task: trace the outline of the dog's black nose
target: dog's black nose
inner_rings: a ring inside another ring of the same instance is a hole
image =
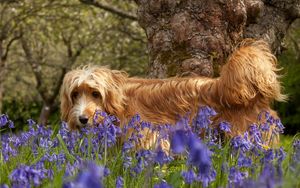
[[[84,115],[80,115],[82,116],[79,116],[79,121],[83,124],[87,124],[88,120],[88,117]]]

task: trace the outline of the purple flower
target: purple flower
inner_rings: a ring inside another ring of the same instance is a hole
[[[232,138],[231,142],[231,146],[232,146],[234,150],[239,150],[240,148],[242,152],[244,152],[248,151],[252,148],[253,144],[251,142],[248,137],[248,133],[246,132],[244,135],[244,137],[238,136],[237,136],[233,138]]]
[[[30,186],[32,182],[34,185],[35,186],[39,186],[41,183],[43,179],[47,178],[48,170],[44,169],[41,169],[30,166],[21,165],[11,173],[9,177],[13,184],[26,186]]]
[[[240,172],[237,168],[233,167],[230,168],[229,176],[228,179],[229,177],[229,182],[234,184],[235,185],[240,185],[242,184],[244,179],[248,177],[248,174],[245,172]]]
[[[124,142],[122,150],[122,153],[126,153],[127,152],[132,148],[134,147],[134,144],[132,142],[128,141],[127,141],[125,142]]]
[[[252,165],[252,161],[251,158],[247,157],[242,153],[240,153],[238,160],[238,166],[241,167],[250,167]]]
[[[184,152],[185,150],[187,139],[186,132],[184,130],[180,129],[181,130],[176,130],[173,134],[171,138],[171,151],[176,154],[178,154]]]
[[[274,166],[270,163],[266,163],[264,166],[259,178],[259,182],[265,187],[269,187],[271,188],[275,187],[276,183],[276,176],[275,171],[276,171]]]
[[[4,126],[8,123],[9,119],[7,115],[6,114],[2,114],[1,116],[0,114],[0,128]]]
[[[282,123],[280,119],[277,119],[274,121],[275,125],[275,129],[276,133],[283,133],[284,132],[284,128],[285,128]]]
[[[167,183],[168,182],[163,181],[159,184],[154,185],[154,188],[172,188],[172,186]]]
[[[268,150],[264,153],[264,157],[260,160],[263,160],[261,161],[265,163],[272,162],[275,158],[275,154],[273,150],[274,149],[270,149]]]
[[[165,164],[170,162],[172,160],[170,156],[164,152],[160,147],[156,153],[155,160],[156,164],[157,163],[161,166]]]
[[[116,180],[116,188],[123,188],[124,186],[124,181],[122,177],[120,176],[118,176]]]
[[[261,131],[266,132],[268,132],[270,130],[270,126],[269,123],[262,123],[260,126]]]
[[[34,120],[30,119],[27,120],[29,126],[31,127],[32,126],[36,124],[36,122]]]
[[[125,155],[123,161],[123,165],[125,168],[129,168],[131,166],[132,162],[132,157]]]
[[[2,184],[1,183],[0,188],[8,188],[10,187],[6,184]]]
[[[283,163],[282,162],[286,157],[286,153],[283,148],[284,147],[280,147],[276,152],[276,158],[277,158],[279,163]]]
[[[221,130],[225,132],[231,132],[231,127],[229,123],[227,122],[221,122],[219,126],[220,130]]]
[[[87,162],[85,169],[81,170],[76,177],[74,181],[70,182],[65,182],[63,186],[64,187],[84,187],[95,188],[99,188],[103,187],[102,182],[104,175],[104,167],[100,166],[97,165],[91,162],[89,162],[88,164]]]
[[[251,126],[250,124],[249,130],[250,140],[256,144],[262,144],[262,135],[260,130],[259,130],[257,125],[253,124]]]
[[[191,184],[195,181],[196,177],[195,173],[193,169],[191,169],[187,171],[183,171],[181,174],[184,179],[184,180],[187,184]]]
[[[214,169],[210,169],[207,173],[203,174],[205,173],[201,173],[201,168],[200,171],[196,179],[198,181],[202,182],[202,186],[204,187],[208,187],[209,183],[215,180],[216,178],[216,171]]]
[[[196,134],[199,134],[203,128],[206,129],[207,129],[212,122],[210,119],[211,119],[211,117],[216,115],[217,114],[213,109],[206,106],[204,107],[200,107],[196,116],[193,120],[193,126],[192,124],[193,129]]]
[[[211,152],[207,147],[207,146],[202,143],[194,134],[191,134],[189,137],[189,143],[188,141],[189,149],[188,164],[192,165],[198,168],[201,175],[205,176],[209,176],[210,171],[212,163],[211,160]]]
[[[8,121],[9,125],[9,128],[15,128],[14,123],[14,122],[10,120]]]

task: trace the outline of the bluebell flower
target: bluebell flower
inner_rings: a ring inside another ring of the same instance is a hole
[[[252,161],[250,157],[246,157],[245,154],[241,153],[240,154],[238,158],[238,160],[237,164],[238,162],[238,167],[251,167],[252,163]]]
[[[143,162],[141,158],[140,157],[137,161],[137,162],[136,166],[132,168],[132,171],[136,174],[140,174],[142,172],[143,168]]]
[[[156,164],[157,163],[161,166],[165,164],[170,162],[172,160],[170,156],[164,152],[160,147],[156,153],[155,160]]]
[[[231,132],[231,127],[229,123],[228,122],[224,122],[224,121],[220,123],[219,126],[220,130],[224,131],[225,132]]]
[[[278,163],[282,163],[282,162],[286,157],[286,153],[283,148],[284,147],[280,147],[277,151],[276,149],[276,158],[278,159]]]
[[[68,182],[64,182],[64,183],[63,187],[81,187],[98,188],[102,188],[103,186],[102,182],[104,177],[104,167],[100,166],[97,165],[91,162],[88,162],[85,166],[85,168],[79,172],[74,181]]]
[[[34,120],[30,119],[27,120],[29,126],[31,127],[32,126],[36,124],[36,122]]]
[[[211,117],[216,115],[217,114],[213,109],[206,106],[204,107],[200,107],[196,116],[194,117],[192,127],[193,127],[193,131],[197,134],[200,134],[202,129],[207,129],[212,122],[210,119],[211,119]]]
[[[124,142],[122,149],[122,153],[126,153],[127,152],[134,147],[134,144],[132,142],[128,141]]]
[[[267,121],[266,123],[262,123],[260,126],[260,130],[264,132],[268,132],[270,129],[270,125]]]
[[[181,153],[185,151],[185,149],[187,142],[187,136],[185,131],[181,129],[177,130],[173,133],[173,134],[171,138],[171,151],[176,154],[177,154]]]
[[[1,183],[0,188],[8,188],[10,187],[6,184],[2,184]]]
[[[246,132],[245,131],[244,137],[239,136],[233,137],[231,141],[231,145],[234,150],[239,150],[240,148],[242,152],[244,152],[249,151],[252,147],[253,145],[248,137],[248,133]]]
[[[252,124],[251,126],[250,124],[249,130],[250,140],[254,143],[259,145],[262,144],[262,135],[260,130],[259,130],[257,125],[256,124]]]
[[[187,184],[191,184],[195,181],[196,177],[195,173],[193,169],[191,169],[187,171],[183,171],[181,174],[184,179],[184,180]]]
[[[129,168],[132,164],[132,157],[125,155],[123,158],[123,165],[125,168]]]
[[[261,160],[262,162],[267,163],[272,162],[275,158],[275,154],[273,149],[267,149],[269,150],[265,151],[264,156]]]
[[[202,182],[202,186],[204,187],[208,187],[209,183],[213,182],[214,180],[215,182],[216,176],[216,171],[213,169],[208,169],[210,170],[205,173],[202,173],[201,170],[201,168],[199,172],[199,173],[196,179],[198,181]]]
[[[277,119],[274,121],[275,125],[275,129],[273,129],[277,132],[275,133],[283,133],[284,132],[284,128],[285,128],[282,123],[280,119]]]
[[[172,186],[167,183],[168,182],[162,181],[158,184],[154,185],[154,188],[172,188]]]
[[[259,181],[262,186],[267,187],[274,188],[276,184],[276,173],[275,175],[276,170],[274,166],[270,163],[265,163],[262,171],[259,177]]]
[[[123,188],[124,186],[124,181],[122,177],[120,176],[118,176],[116,180],[116,188]]]
[[[247,178],[248,176],[247,172],[242,172],[237,169],[238,168],[232,167],[231,166],[229,173],[229,177],[228,175],[229,181],[230,183],[237,186],[238,187],[243,184],[243,180]]]
[[[211,152],[207,147],[207,146],[202,143],[194,134],[191,134],[189,137],[189,149],[188,164],[189,164],[198,168],[201,174],[201,175],[205,176],[205,175],[209,176],[210,171],[212,163],[211,160]]]
[[[106,165],[104,168],[104,175],[103,173],[104,177],[110,176],[109,175],[111,174],[110,170]]]
[[[9,120],[8,123],[9,124],[9,128],[15,128],[14,123],[13,121]]]
[[[35,186],[39,186],[45,178],[47,178],[48,171],[45,169],[37,169],[33,167],[29,166],[21,165],[19,167],[14,170],[13,171],[10,175],[9,177],[12,182],[13,186],[14,184],[19,185],[23,185],[24,187],[29,186],[30,186],[32,182],[34,185]]]
[[[8,123],[9,119],[7,115],[6,114],[2,114],[1,116],[0,114],[0,128],[4,126]]]

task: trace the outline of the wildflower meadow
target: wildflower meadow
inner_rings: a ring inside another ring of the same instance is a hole
[[[278,146],[271,149],[265,141],[263,132],[272,130],[272,137],[283,132],[284,128],[279,119],[275,119],[267,112],[262,112],[258,118],[258,123],[252,125],[245,134],[229,139],[225,135],[232,130],[229,123],[223,122],[217,127],[212,127],[210,119],[217,114],[213,109],[206,107],[201,107],[196,117],[190,122],[187,118],[183,118],[174,125],[166,125],[154,126],[150,123],[141,121],[140,115],[134,116],[128,124],[121,127],[117,125],[118,119],[103,112],[96,112],[94,120],[100,116],[105,117],[101,123],[94,121],[94,126],[84,127],[79,131],[69,131],[64,121],[60,125],[44,126],[38,125],[34,120],[29,119],[23,131],[15,132],[13,121],[5,114],[0,116],[1,139],[0,152],[0,187],[54,187],[75,188],[114,187],[120,188],[143,187],[165,188],[174,187],[269,187],[300,187],[300,140],[297,135],[292,139],[282,139]],[[144,136],[140,133],[143,128],[158,133],[157,143],[166,141],[171,144],[168,150],[162,148],[157,144],[150,149],[138,147],[139,141]]]

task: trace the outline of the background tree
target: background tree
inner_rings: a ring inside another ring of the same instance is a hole
[[[64,0],[50,1],[36,1],[32,5],[30,0],[26,3],[34,9],[39,9],[35,16],[30,16],[23,20],[19,27],[22,28],[23,35],[19,43],[16,43],[12,49],[13,56],[7,63],[7,74],[5,83],[4,110],[14,119],[19,119],[24,122],[28,118],[39,119],[39,123],[45,124],[50,117],[59,120],[58,97],[59,91],[64,74],[71,68],[87,64],[97,64],[108,65],[112,68],[125,70],[134,75],[143,75],[146,65],[146,60],[145,36],[143,32],[139,27],[137,23],[123,22],[121,18],[113,16],[105,11],[99,9],[86,6],[76,0],[72,1]]]
[[[18,24],[23,21],[26,17],[32,15],[35,10],[32,9],[28,7],[22,7],[23,4],[18,2],[12,1],[0,1],[0,114],[2,110],[2,104],[4,89],[4,84],[3,84],[6,78],[7,72],[7,63],[9,52],[13,43],[20,38],[22,34],[18,27]]]

